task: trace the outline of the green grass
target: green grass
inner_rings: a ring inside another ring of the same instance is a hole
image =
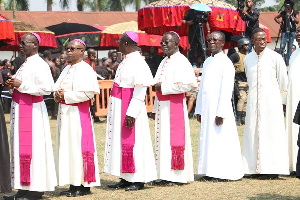
[[[267,199],[271,200],[282,199],[300,199],[300,183],[298,179],[291,177],[281,176],[279,180],[264,180],[242,179],[241,181],[229,182],[221,182],[217,183],[213,182],[199,182],[199,177],[195,176],[196,181],[182,186],[168,187],[145,185],[145,189],[134,192],[126,192],[122,189],[118,190],[112,190],[107,188],[107,184],[118,181],[119,178],[103,173],[103,161],[105,137],[106,122],[98,124],[94,124],[95,129],[98,155],[101,182],[102,186],[94,188],[92,188],[92,194],[87,196],[74,198],[87,200],[92,199],[182,199],[231,199],[247,199],[251,200],[260,199]],[[198,145],[199,124],[194,117],[190,121],[192,144],[193,149],[194,169],[196,169]],[[69,198],[59,196],[59,192],[67,188],[67,187],[59,187],[53,192],[46,192],[43,199],[71,199]],[[54,146],[56,126],[56,120],[50,120],[53,143]],[[154,121],[150,119],[150,126],[153,140],[154,138]],[[239,135],[242,143],[243,131],[244,127],[238,127]],[[6,115],[6,121],[9,122],[9,115]],[[105,121],[107,119],[103,118],[101,120]]]

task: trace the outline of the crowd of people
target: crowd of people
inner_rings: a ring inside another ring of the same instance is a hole
[[[243,38],[237,42],[238,52],[228,56],[224,54],[225,36],[223,32],[215,31],[207,35],[206,41],[210,54],[208,58],[203,60],[202,68],[195,67],[194,58],[190,61],[181,53],[179,48],[180,36],[172,31],[164,33],[160,44],[164,57],[160,56],[156,47],[143,53],[138,46],[139,39],[138,34],[132,31],[126,31],[119,40],[119,51],[110,51],[107,58],[98,59],[95,49],[87,49],[85,42],[80,39],[71,40],[65,50],[59,57],[52,58],[50,50],[39,55],[40,36],[36,33],[27,33],[20,40],[20,50],[23,57],[16,58],[11,64],[9,60],[4,60],[1,68],[3,90],[11,93],[10,123],[11,151],[10,155],[3,109],[0,105],[0,150],[0,193],[10,193],[12,189],[18,190],[15,194],[2,196],[5,199],[34,200],[42,198],[44,191],[54,191],[56,186],[69,185],[69,189],[60,193],[62,196],[75,197],[91,194],[90,188],[101,185],[94,128],[92,122],[98,122],[92,103],[94,96],[100,93],[97,80],[113,80],[108,106],[104,160],[104,172],[120,178],[119,183],[107,184],[109,188],[136,191],[144,188],[146,183],[151,182],[155,185],[179,186],[194,181],[194,174],[201,175],[200,181],[212,181],[219,182],[239,180],[243,178],[268,179],[278,179],[279,175],[289,175],[295,173],[300,179],[300,160],[297,156],[299,150],[297,143],[300,120],[300,93],[297,73],[300,60],[299,48],[290,56],[288,69],[282,56],[267,47],[267,36],[264,30],[256,27]],[[200,124],[197,165],[196,174],[194,170],[192,144],[190,133],[189,117],[195,103],[194,114]],[[145,98],[148,86],[155,88],[156,94],[152,113],[148,116],[145,104]],[[53,151],[48,114],[57,121],[55,153]],[[155,137],[153,145],[149,125],[149,116],[155,120]],[[241,150],[237,127],[244,124],[243,149]],[[295,31],[295,39],[300,45],[300,26]],[[248,11],[240,10],[246,19],[251,11],[255,16],[255,10],[249,9]],[[233,103],[233,91],[236,86],[237,101]],[[46,103],[49,98],[52,102],[47,110]],[[253,5],[252,0],[247,0],[247,5]],[[283,117],[286,111],[286,123]]]

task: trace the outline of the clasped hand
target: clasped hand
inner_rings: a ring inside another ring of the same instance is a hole
[[[62,89],[60,89],[56,91],[54,95],[54,98],[55,102],[59,102],[64,101],[64,90]]]
[[[133,128],[133,127],[135,123],[135,118],[131,117],[126,115],[125,124],[126,122],[126,127],[130,129]]]
[[[7,85],[9,89],[18,88],[19,88],[22,83],[22,81],[21,80],[10,77],[5,83],[5,85]]]

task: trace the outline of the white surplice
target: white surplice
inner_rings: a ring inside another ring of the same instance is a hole
[[[289,174],[288,147],[287,134],[285,129],[283,109],[282,106],[282,99],[280,91],[287,91],[287,71],[282,56],[266,47],[265,50],[258,55],[253,51],[246,56],[244,64],[249,88],[249,93],[247,103],[247,113],[244,133],[243,148],[243,157],[245,174]]]
[[[44,101],[37,103],[33,103],[32,114],[32,157],[30,169],[30,179],[31,181],[30,186],[20,186],[20,171],[19,148],[19,106],[16,102],[12,101],[11,112],[11,118],[10,122],[11,126],[11,157],[12,161],[11,165],[12,177],[12,187],[15,189],[19,189],[33,191],[54,191],[55,187],[57,183],[53,153],[51,135],[48,114]],[[21,80],[22,82],[21,86],[17,89],[19,92],[37,96],[49,95],[53,88],[53,80],[49,66],[37,53],[35,55],[28,57],[24,63],[19,69],[14,76],[17,79]]]
[[[109,102],[107,118],[106,139],[104,161],[104,172],[124,179],[130,182],[149,182],[157,179],[157,175],[154,158],[152,142],[150,132],[149,125],[145,103],[145,98],[147,87],[153,85],[153,80],[151,72],[148,65],[137,51],[126,55],[124,59],[118,67],[114,82],[123,88],[134,88],[133,95],[126,113],[126,115],[135,118],[135,142],[133,150],[133,154],[135,166],[135,173],[122,173],[121,170],[122,163],[121,128],[121,115],[122,103],[121,99],[111,96]]]
[[[184,120],[185,124],[185,133],[184,170],[171,170],[171,162],[172,154],[170,140],[170,116],[170,101],[158,101],[156,96],[153,109],[153,113],[156,113],[155,124],[155,155],[158,174],[158,178],[164,180],[175,182],[186,183],[194,180],[193,159],[190,133],[189,120],[187,112],[186,100],[183,99]],[[185,56],[178,52],[170,56],[171,58],[165,57],[160,64],[155,76],[154,83],[161,83],[161,91],[163,95],[176,94],[184,93],[189,91],[193,88],[197,87],[194,71],[191,65]]]
[[[64,68],[55,84],[55,90],[62,89],[64,90],[65,105],[60,103],[57,118],[57,127],[56,144],[55,157],[57,177],[59,186],[70,184],[76,186],[80,186],[81,184],[86,187],[100,186],[100,179],[97,155],[97,150],[95,136],[93,127],[92,127],[93,131],[94,146],[95,150],[94,154],[95,172],[96,182],[92,182],[89,184],[84,181],[84,174],[82,152],[81,144],[82,134],[80,116],[79,111],[77,106],[67,105],[66,104],[80,103],[89,100],[94,97],[94,93],[99,93],[99,88],[97,78],[95,73],[90,65],[83,61],[82,61],[73,65],[69,65]],[[91,119],[92,126],[93,126],[92,120]]]
[[[300,100],[300,80],[299,76],[300,72],[300,50],[299,48],[291,55],[289,63],[290,61],[288,72],[288,90],[287,94],[286,115],[286,128],[288,136],[289,161],[289,167],[290,171],[296,171],[296,165],[298,152],[298,148],[297,144],[299,129],[299,125],[293,123],[293,120],[297,106]]]
[[[215,178],[227,179],[232,180],[237,180],[242,178],[244,174],[240,144],[233,111],[231,100],[234,83],[235,70],[233,65],[229,58],[222,52],[210,57],[204,62],[203,72],[196,103],[195,114],[201,114],[201,125],[199,137],[198,162],[197,167],[197,174],[203,175]],[[219,126],[216,125],[215,120],[216,116],[223,118],[223,124]]]

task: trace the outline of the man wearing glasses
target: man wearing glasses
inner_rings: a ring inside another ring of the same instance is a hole
[[[147,88],[153,84],[153,80],[151,72],[146,62],[140,54],[137,46],[139,39],[138,34],[132,31],[126,31],[121,37],[119,43],[119,50],[125,55],[123,60],[118,67],[110,97],[108,111],[104,163],[104,172],[119,177],[120,181],[112,184],[108,184],[108,187],[114,189],[125,189],[125,191],[136,191],[144,188],[144,183],[155,180],[157,176],[153,152],[153,149],[146,108],[145,105],[145,97]]]
[[[235,122],[235,118],[233,112],[231,100],[235,73],[234,67],[230,59],[223,53],[223,49],[225,42],[225,35],[221,32],[213,32],[207,38],[208,48],[213,54],[204,62],[202,77],[198,94],[195,112],[198,121],[201,125],[199,137],[199,145],[197,170],[197,174],[202,175],[201,180],[205,181],[210,180],[215,181],[238,180],[243,177],[243,166],[239,139]]]
[[[289,171],[288,142],[285,129],[283,109],[285,111],[285,106],[282,101],[281,92],[286,93],[287,89],[287,74],[285,62],[281,56],[274,51],[267,48],[267,36],[263,29],[257,28],[252,33],[252,42],[254,45],[254,50],[244,58],[245,68],[249,89],[247,108],[247,115],[245,125],[243,144],[243,157],[245,174],[247,174],[254,178],[265,179],[277,179],[279,174],[288,175]]]
[[[11,171],[12,185],[18,192],[13,195],[2,197],[6,200],[11,199],[18,199],[29,200],[41,199],[44,191],[54,191],[57,184],[53,154],[50,127],[47,109],[43,100],[43,95],[49,95],[53,89],[53,81],[49,66],[38,54],[38,50],[41,40],[39,35],[35,33],[27,33],[21,38],[20,45],[20,51],[26,58],[24,63],[13,76],[6,81],[6,85],[13,91],[12,97],[11,114],[11,156],[12,154]]]
[[[155,152],[156,164],[158,172],[158,177],[160,180],[154,181],[154,184],[160,185],[165,184],[173,186],[174,185],[181,185],[188,182],[194,181],[193,162],[190,132],[189,121],[185,97],[185,92],[189,91],[193,88],[197,87],[197,84],[192,66],[186,57],[179,52],[178,44],[180,40],[179,35],[175,32],[168,32],[163,35],[161,43],[162,49],[166,56],[162,61],[157,71],[154,79],[156,94],[155,104],[154,105],[153,110],[155,121]]]
[[[83,196],[91,193],[89,188],[95,186],[100,186],[100,181],[98,165],[96,145],[92,121],[90,115],[89,101],[95,94],[99,93],[99,88],[96,74],[89,64],[83,61],[86,44],[80,39],[76,39],[71,41],[66,49],[67,51],[67,59],[71,64],[66,66],[60,75],[54,87],[55,91],[54,97],[56,102],[59,102],[59,107],[57,119],[56,151],[55,156],[56,168],[59,187],[70,184],[69,190],[61,192],[61,195],[65,195],[71,197]]]

